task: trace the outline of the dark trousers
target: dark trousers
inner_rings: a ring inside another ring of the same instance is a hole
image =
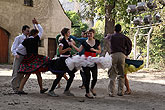
[[[75,76],[75,74],[74,73],[78,70],[74,69],[72,71],[68,70],[67,73],[69,74],[69,78],[67,82],[67,84],[65,90],[66,91],[68,91],[72,83]]]
[[[59,82],[60,82],[61,79],[65,73],[66,72],[61,72],[60,74],[59,72],[55,80],[54,81],[50,91],[54,91],[54,90]]]
[[[83,67],[83,68],[85,75],[86,79],[85,83],[86,93],[89,93],[89,84],[90,86],[91,73],[89,72],[92,72],[92,77],[93,79],[91,85],[91,89],[94,89],[95,86],[97,81],[97,77],[98,69],[97,71],[97,66],[96,63],[94,67]]]
[[[80,74],[82,78],[82,86],[85,86],[86,77],[83,69],[83,71],[81,70],[80,70]]]
[[[74,73],[78,70],[74,69],[72,71],[68,70],[64,72],[62,72],[58,74],[56,79],[54,81],[50,91],[54,91],[54,90],[61,79],[66,72],[69,74],[69,78],[67,82],[67,84],[65,90],[66,91],[68,91],[72,83],[75,76],[75,74]]]

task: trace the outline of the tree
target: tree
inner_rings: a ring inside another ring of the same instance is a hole
[[[85,30],[85,32],[88,28],[87,24],[83,23],[82,22],[81,18],[80,18],[79,14],[73,11],[66,11],[67,16],[68,16],[72,23],[72,29],[71,33],[72,35],[80,37],[81,36],[81,32]]]
[[[115,22],[121,21],[128,23],[130,22],[130,18],[127,13],[126,10],[128,5],[131,4],[135,4],[138,2],[134,0],[78,0],[76,1],[81,2],[84,7],[84,10],[82,10],[81,15],[85,18],[90,19],[94,19],[94,17],[97,17],[97,19],[104,20],[105,20],[105,31],[104,35],[111,34],[114,32],[114,28]],[[104,52],[101,54],[104,55],[105,53],[105,51],[109,51],[109,45],[107,41],[104,41]]]

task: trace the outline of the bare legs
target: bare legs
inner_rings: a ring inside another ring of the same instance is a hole
[[[44,89],[42,85],[42,79],[40,71],[39,73],[36,73],[37,78],[39,87],[40,87],[40,93],[43,93],[47,91],[49,89]],[[27,75],[26,73],[21,81],[20,86],[18,90],[20,92],[21,91],[23,91],[24,86],[29,78],[31,74],[29,72]],[[21,93],[22,93],[23,92],[21,92]]]
[[[24,86],[26,82],[30,76],[32,74],[24,74],[26,75],[22,78],[18,91],[23,91]]]
[[[42,78],[41,73],[36,73],[38,82],[40,89],[41,90],[43,90],[42,82]]]
[[[131,95],[131,90],[129,86],[129,82],[127,76],[127,74],[124,75],[125,79],[125,83],[126,89],[125,94],[129,95],[130,93]]]

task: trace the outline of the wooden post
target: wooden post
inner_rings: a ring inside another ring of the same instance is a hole
[[[153,27],[151,27],[151,30],[150,28],[147,38],[148,36],[147,41],[147,57],[146,68],[149,68],[149,51],[150,39],[151,32],[153,31]]]
[[[136,60],[136,42],[137,38],[140,28],[138,28],[138,29],[134,36],[134,60]]]

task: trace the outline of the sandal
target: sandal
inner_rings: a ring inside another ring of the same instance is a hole
[[[124,95],[125,94],[126,95],[130,95],[131,94],[131,90],[129,91],[125,91]]]
[[[93,96],[88,96],[90,95],[85,94],[86,97],[90,99],[93,99]]]
[[[95,96],[98,95],[92,90],[94,89],[90,89],[90,90],[94,97]]]

